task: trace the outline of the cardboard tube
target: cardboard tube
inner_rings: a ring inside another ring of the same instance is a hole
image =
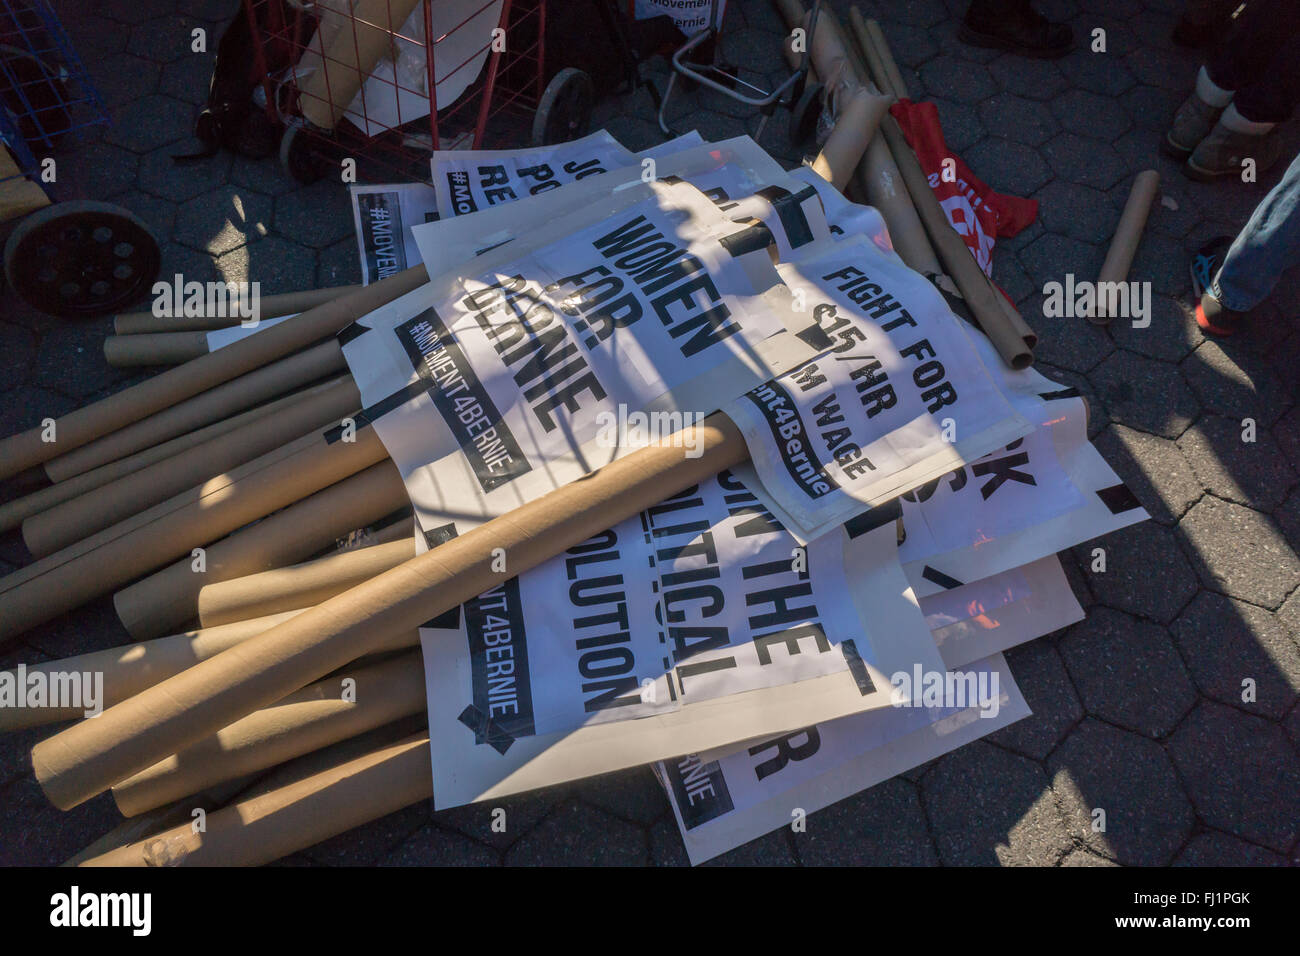
[[[53,482],[61,481],[227,417],[321,378],[347,370],[338,342],[330,339],[296,354],[272,363],[109,434],[46,463],[45,470]]]
[[[16,527],[25,519],[130,474],[250,423],[265,415],[276,413],[326,385],[321,385],[299,391],[183,435],[129,456],[47,486],[21,498],[0,505],[0,533]]]
[[[72,412],[54,421],[56,441],[44,441],[45,428],[40,427],[0,440],[0,479],[16,474],[79,447],[337,333],[349,323],[418,287],[429,279],[422,264],[326,302],[214,352],[172,368],[95,403]]]
[[[862,23],[866,34],[869,38],[883,68],[885,83],[881,84],[878,77],[877,83],[883,89],[900,99],[909,97],[907,87],[878,22],[874,20],[867,20]],[[850,18],[856,34],[858,29],[857,24],[863,20],[861,12],[855,5],[850,9]]]
[[[358,0],[354,8],[349,30],[346,26],[325,39],[318,68],[308,76],[299,78],[299,107],[303,117],[321,130],[333,130],[375,65],[390,51],[394,37],[420,0]]]
[[[24,665],[24,675],[40,672],[47,675],[76,673],[102,675],[102,707],[109,707],[287,619],[302,610],[294,610],[216,627],[192,630],[155,639],[32,665]],[[0,708],[0,733],[84,718],[85,707]],[[18,671],[6,672],[18,682]]]
[[[1152,205],[1159,187],[1159,173],[1155,170],[1146,170],[1138,174],[1133,184],[1098,277],[1098,283],[1117,283],[1126,281]],[[1088,318],[1096,324],[1106,324],[1114,317],[1107,314],[1103,301],[1104,297],[1098,295],[1095,315]]]
[[[370,666],[353,666],[295,692],[270,707],[255,712],[120,783],[111,791],[120,811],[130,818],[188,795],[264,769],[384,725],[425,708],[424,674],[418,651],[411,651]],[[418,634],[412,630],[403,643],[417,645]],[[350,694],[342,693],[347,681],[351,681]]]
[[[205,585],[199,590],[197,604],[199,622],[207,627],[317,604],[415,556],[415,541],[411,538],[342,552],[308,562]]]
[[[205,584],[241,577],[298,562],[313,556],[353,529],[371,523],[409,503],[397,467],[385,460],[205,548],[205,572],[195,573],[188,555],[114,595],[114,605],[121,621],[133,638],[144,639],[161,635],[196,618],[199,592]]]
[[[881,123],[881,130],[917,213],[947,273],[955,284],[975,320],[1008,365],[1016,370],[1032,365],[1033,356],[1021,328],[1010,320],[1009,313],[1016,311],[992,286],[987,277],[979,267],[962,237],[953,229],[942,207],[931,190],[925,173],[894,118],[888,115]],[[881,57],[860,19],[854,23],[855,37],[874,75],[887,78],[888,72]]]
[[[219,477],[0,579],[0,639],[9,638],[147,573],[264,516],[385,459],[384,450],[372,428],[359,431],[355,442],[328,442],[322,435],[312,435]]]
[[[159,317],[150,312],[117,314],[114,319],[114,330],[119,336],[140,334],[208,331],[232,327],[240,324],[244,319],[237,314],[224,316],[187,316]],[[296,314],[355,291],[362,287],[353,285],[301,291],[259,297],[258,303],[259,318],[266,319]]]
[[[834,128],[812,166],[813,170],[826,179],[838,190],[843,191],[862,158],[868,143],[874,135],[890,104],[890,99],[875,95],[864,89],[859,89],[839,114]]]
[[[207,815],[206,832],[196,834],[190,822],[82,862],[82,866],[252,866],[271,862],[404,807],[432,797],[432,773],[428,733],[422,733],[342,763],[272,791],[248,797]]]
[[[207,333],[199,331],[182,331],[178,332],[148,333],[127,336],[111,335],[106,337],[103,345],[105,358],[109,365],[115,367],[129,367],[179,364],[209,353]]]
[[[745,460],[747,452],[742,434],[725,416],[716,413],[690,431],[636,451],[334,597],[246,643],[210,659],[37,745],[32,752],[36,778],[54,804],[66,810],[255,710],[371,651],[384,637],[409,630],[493,587],[502,577],[492,566],[503,553],[510,575],[518,575],[683,488]]]
[[[34,556],[47,556],[70,544],[227,471],[292,442],[304,434],[336,422],[360,405],[360,395],[350,376],[344,375],[332,381],[326,388],[314,391],[310,400],[298,401],[272,416],[263,416],[250,424],[125,477],[26,520],[22,528],[23,539]]]

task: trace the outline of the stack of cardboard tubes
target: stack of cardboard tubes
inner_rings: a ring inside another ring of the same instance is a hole
[[[150,314],[118,317],[119,353],[162,358],[192,354],[184,363],[113,396],[0,442],[0,478],[31,470],[48,486],[0,507],[0,529],[19,527],[38,560],[0,581],[0,641],[116,589],[115,605],[135,644],[37,665],[29,670],[103,672],[105,712],[56,732],[31,751],[36,778],[53,804],[68,810],[111,788],[122,811],[151,825],[122,827],[76,859],[81,865],[244,864],[267,862],[432,795],[421,665],[414,648],[418,625],[495,586],[499,554],[516,575],[690,485],[744,461],[748,452],[736,426],[716,413],[682,436],[646,447],[417,557],[405,486],[372,428],[345,442],[327,437],[358,413],[360,401],[334,337],[343,327],[428,281],[420,266],[365,287],[319,290],[264,300],[265,311],[290,317],[214,352],[156,336],[202,335],[208,326],[159,326]],[[900,255],[915,269],[937,278],[945,268],[966,306],[1011,367],[1029,362],[1034,335],[984,276],[941,212],[887,107],[907,92],[877,27],[853,11],[854,47],[825,10],[811,43],[816,72],[842,84],[837,126],[813,166],[837,186],[860,190],[880,207]],[[71,710],[0,710],[0,731],[74,719]],[[387,521],[363,547],[317,559],[342,534]],[[219,799],[201,834],[169,804]],[[777,0],[792,28],[805,22],[799,0]],[[250,790],[234,788],[280,766]],[[882,175],[908,188],[883,190]]]

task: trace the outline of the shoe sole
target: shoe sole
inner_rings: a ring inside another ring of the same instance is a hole
[[[1176,143],[1171,137],[1171,134],[1167,133],[1160,143],[1160,149],[1164,154],[1181,162],[1186,160],[1194,151],[1195,147],[1185,147]]]
[[[1188,178],[1196,182],[1207,183],[1213,182],[1223,178],[1239,175],[1241,170],[1235,167],[1223,170],[1212,170],[1197,166],[1189,157],[1182,167],[1183,174]]]
[[[1041,59],[1059,59],[1065,56],[1075,48],[1073,41],[1065,47],[1048,49],[1025,47],[1005,40],[996,36],[978,32],[963,23],[958,29],[958,38],[964,43],[982,48],[1003,50],[1030,58]]]

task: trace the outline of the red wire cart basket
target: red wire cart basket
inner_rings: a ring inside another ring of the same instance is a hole
[[[498,139],[516,142],[530,132],[535,143],[558,142],[584,134],[595,98],[594,84],[584,71],[566,68],[547,81],[545,69],[546,0],[244,0],[252,33],[254,57],[267,116],[281,128],[280,159],[299,181],[312,181],[347,158],[355,160],[358,178],[430,180],[429,153],[437,149],[480,148]]]

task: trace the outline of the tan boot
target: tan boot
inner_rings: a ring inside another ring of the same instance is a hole
[[[1228,130],[1220,120],[1209,134],[1197,145],[1184,166],[1185,175],[1197,181],[1206,182],[1229,176],[1242,176],[1245,160],[1254,160],[1256,175],[1261,175],[1281,157],[1281,144],[1274,130],[1259,135]]]

